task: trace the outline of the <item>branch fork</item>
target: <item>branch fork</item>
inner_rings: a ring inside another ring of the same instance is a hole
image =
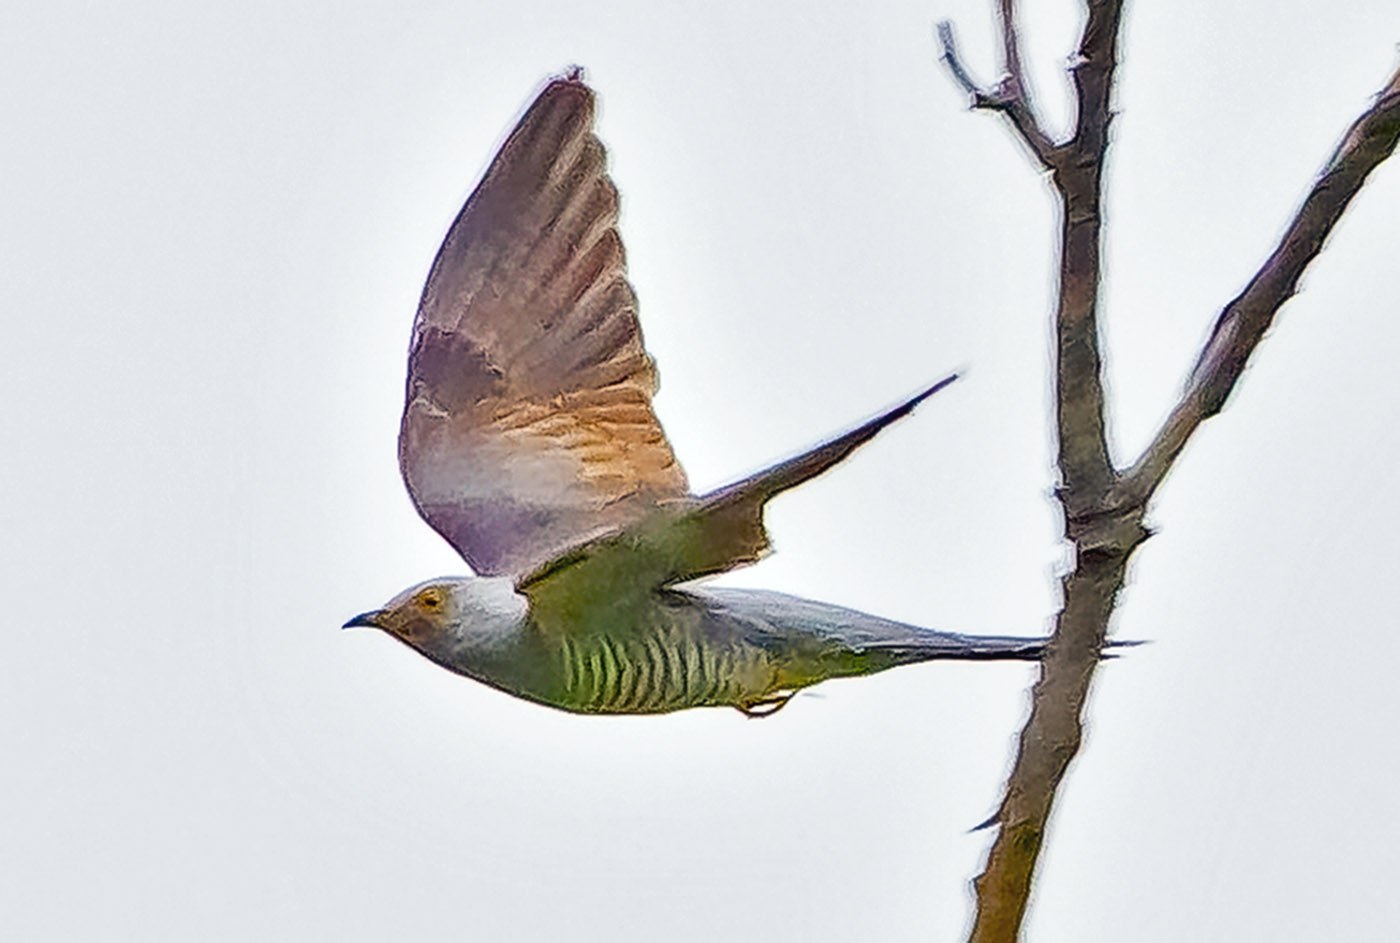
[[[970,937],[973,943],[1013,943],[1018,939],[1036,863],[1057,789],[1082,740],[1082,711],[1132,552],[1152,534],[1143,521],[1151,499],[1201,422],[1222,411],[1249,359],[1366,177],[1395,150],[1400,136],[1400,69],[1347,131],[1271,255],[1241,294],[1222,309],[1175,406],[1142,455],[1126,471],[1116,468],[1109,457],[1097,319],[1100,276],[1101,189],[1111,116],[1110,102],[1123,0],[1088,0],[1084,31],[1070,67],[1077,121],[1070,139],[1057,144],[1044,132],[1032,106],[1019,55],[1013,0],[996,0],[1004,75],[994,87],[979,86],[961,60],[950,23],[938,24],[943,62],[976,108],[1002,113],[1050,176],[1061,210],[1058,300],[1055,318],[1055,401],[1061,486],[1056,491],[1065,517],[1065,535],[1075,549],[1073,568],[1062,580],[1063,604],[1031,697],[1031,710],[998,813],[990,823],[1000,825],[982,874],[974,880],[978,906]]]
[[[1042,128],[1032,106],[1020,59],[1013,18],[1012,4],[1003,0],[1000,6],[1002,13],[1001,21],[1003,74],[995,86],[985,88],[975,81],[960,57],[951,21],[942,21],[937,26],[937,34],[942,50],[941,57],[953,78],[968,95],[974,109],[995,111],[1003,114],[1045,170],[1054,170],[1058,164],[1060,153],[1056,144]]]

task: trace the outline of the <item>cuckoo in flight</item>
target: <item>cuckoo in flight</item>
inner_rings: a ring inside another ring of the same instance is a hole
[[[380,628],[445,668],[522,698],[580,713],[660,713],[701,706],[732,706],[754,717],[777,711],[796,691],[829,678],[861,675],[934,659],[1037,659],[1045,646],[1042,639],[971,636],[935,631],[776,592],[695,585],[696,580],[754,562],[769,548],[762,515],[769,499],[825,471],[955,378],[950,376],[869,422],[788,460],[708,494],[694,495],[651,406],[657,375],[643,344],[618,226],[618,196],[593,127],[594,96],[577,72],[549,82],[514,128],[451,226],[431,268],[414,323],[399,444],[401,472],[420,515],[454,547],[477,574],[428,580],[346,624]]]

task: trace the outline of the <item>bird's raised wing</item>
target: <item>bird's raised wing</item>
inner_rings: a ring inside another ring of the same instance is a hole
[[[770,546],[762,517],[768,500],[834,467],[879,433],[958,378],[954,373],[854,428],[746,478],[701,497],[666,501],[631,525],[583,542],[517,578],[516,588],[531,598],[531,611],[540,625],[551,621],[551,614],[565,613],[559,624],[575,620],[580,612],[579,601],[601,596],[612,600],[651,593],[666,586],[720,573],[760,559]]]
[[[418,511],[481,575],[522,574],[565,548],[642,519],[660,501],[687,494],[686,479],[650,405],[657,374],[643,344],[617,226],[618,192],[606,173],[604,148],[593,133],[594,95],[577,75],[551,80],[520,119],[451,227],[428,276],[414,326],[399,449],[401,471]]]

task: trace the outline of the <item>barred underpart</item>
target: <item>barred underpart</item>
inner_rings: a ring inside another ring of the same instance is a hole
[[[698,706],[735,705],[752,700],[762,692],[748,691],[743,679],[772,675],[758,652],[744,652],[727,645],[701,644],[691,632],[674,631],[621,638],[599,635],[582,638],[562,638],[560,649],[565,693],[571,708],[590,712],[653,713]]]

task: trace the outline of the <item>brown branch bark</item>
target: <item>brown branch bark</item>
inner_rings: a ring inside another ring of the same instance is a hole
[[[975,879],[977,910],[969,939],[975,943],[1010,943],[1018,937],[1054,796],[1082,740],[1082,711],[1132,552],[1150,534],[1142,522],[1147,502],[1201,421],[1219,412],[1242,373],[1246,361],[1369,173],[1395,149],[1400,132],[1400,70],[1346,135],[1273,254],[1242,294],[1224,308],[1178,403],[1148,449],[1125,476],[1115,471],[1108,453],[1097,314],[1101,269],[1102,189],[1122,0],[1087,0],[1088,16],[1072,71],[1078,113],[1072,138],[1054,145],[1040,128],[1026,94],[1018,49],[1012,0],[997,0],[1006,77],[992,92],[979,88],[962,64],[948,23],[938,27],[946,65],[977,107],[1002,112],[1051,174],[1061,213],[1059,286],[1055,325],[1055,392],[1060,488],[1066,535],[1075,550],[1074,566],[1062,579],[1063,604],[1032,695],[1032,705],[995,822],[1000,827],[981,875]]]
[[[998,0],[998,15],[1002,46],[1003,77],[995,88],[984,88],[975,81],[961,59],[951,23],[945,20],[937,25],[937,33],[942,49],[941,57],[953,78],[968,95],[973,108],[995,111],[1003,114],[1044,169],[1054,169],[1058,158],[1058,147],[1041,126],[1032,106],[1020,58],[1013,0]]]
[[[1204,420],[1219,413],[1241,377],[1249,357],[1271,325],[1278,310],[1295,292],[1302,274],[1322,249],[1326,239],[1371,172],[1395,150],[1400,134],[1400,67],[1368,108],[1353,124],[1320,174],[1271,255],[1242,292],[1222,310],[1192,372],[1182,396],[1143,454],[1127,473],[1113,502],[1120,505],[1145,502],[1161,483],[1189,439]]]
[[[1082,711],[1131,550],[1146,537],[1140,512],[1123,517],[1104,515],[1103,499],[1116,481],[1107,446],[1097,318],[1101,263],[1101,193],[1121,5],[1119,0],[1089,2],[1089,14],[1072,71],[1078,106],[1074,134],[1052,166],[1052,179],[1061,207],[1058,302],[1055,320],[1056,429],[1058,434],[1059,496],[1065,515],[1067,538],[1075,544],[1075,566],[1062,580],[1063,603],[1050,647],[1032,691],[1031,713],[1022,733],[998,818],[1000,827],[982,873],[975,881],[977,912],[969,939],[977,943],[1017,939],[1055,792],[1082,740]]]

